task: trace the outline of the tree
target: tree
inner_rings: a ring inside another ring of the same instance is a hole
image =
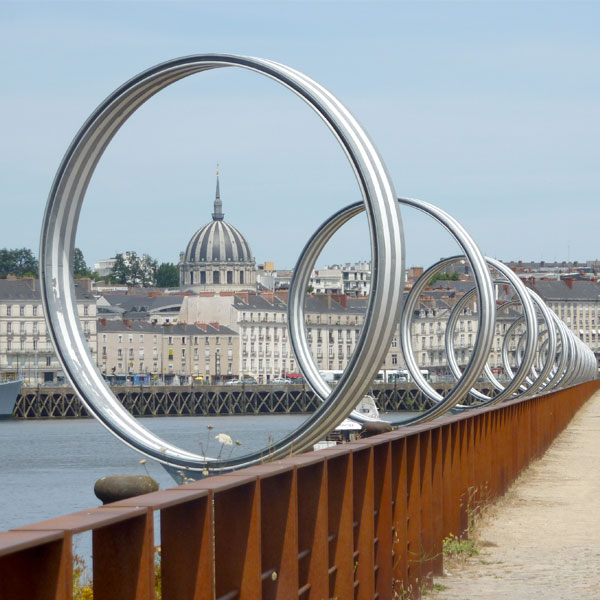
[[[177,267],[172,263],[161,263],[156,272],[156,285],[159,287],[177,287],[179,284],[179,272]]]
[[[450,273],[438,273],[431,278],[429,285],[431,285],[437,281],[459,281],[460,277],[458,273],[454,271]]]
[[[110,278],[112,282],[135,287],[147,287],[155,285],[155,273],[157,269],[157,261],[146,254],[139,257],[135,251],[128,251],[124,253],[120,253],[115,256],[116,261],[111,270]]]
[[[0,278],[5,278],[10,274],[18,277],[29,276],[37,277],[39,269],[38,261],[33,254],[31,250],[26,248],[14,249],[4,248],[0,250]]]
[[[83,277],[92,277],[92,274],[86,263],[82,252],[79,248],[75,248],[73,254],[73,271],[74,277],[78,278]]]

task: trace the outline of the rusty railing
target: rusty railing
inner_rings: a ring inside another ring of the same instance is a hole
[[[442,572],[442,539],[449,534],[461,535],[467,528],[470,507],[503,494],[527,463],[541,455],[584,402],[600,387],[597,380],[546,395],[465,414],[444,417],[426,425],[414,426],[379,436],[254,467],[0,533],[0,599],[71,599],[73,595],[72,536],[85,531],[92,531],[94,600],[154,599],[154,511],[160,511],[162,600],[331,598],[386,599],[418,596],[434,575]]]

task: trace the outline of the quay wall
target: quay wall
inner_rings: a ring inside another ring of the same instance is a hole
[[[544,395],[450,416],[317,452],[311,452],[64,516],[0,533],[0,598],[73,599],[73,535],[88,531],[92,532],[94,600],[154,600],[156,575],[160,576],[162,599],[194,600],[351,598],[368,599],[418,598],[432,584],[432,576],[443,573],[442,540],[450,534],[464,536],[471,511],[502,494],[532,460],[541,456],[578,410],[600,387],[598,380]],[[155,564],[155,512],[160,513],[160,563]]]
[[[317,409],[319,402],[309,387],[304,385],[287,384],[279,385],[211,386],[207,385],[185,386],[112,387],[113,391],[125,408],[135,416],[172,416],[286,413],[309,413]],[[40,386],[32,388],[22,388],[12,417],[20,419],[84,418],[90,416],[71,387]],[[421,391],[410,384],[375,384],[369,392],[381,412],[416,411],[430,407],[430,402]],[[440,394],[445,394],[451,386],[448,382],[434,385]]]

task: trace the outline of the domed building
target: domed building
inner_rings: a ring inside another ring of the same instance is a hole
[[[199,229],[191,238],[185,251],[180,254],[179,271],[180,288],[184,291],[235,291],[256,289],[256,281],[255,262],[249,244],[240,231],[225,221],[220,194],[219,172],[217,172],[216,194],[214,204],[213,220]]]

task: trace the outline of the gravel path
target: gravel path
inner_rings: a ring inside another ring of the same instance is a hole
[[[531,465],[511,488],[507,494],[488,510],[475,532],[481,553],[462,564],[446,565],[446,576],[435,579],[436,590],[426,596],[436,600],[519,600],[600,599],[600,392],[597,392],[579,412],[542,458]]]

